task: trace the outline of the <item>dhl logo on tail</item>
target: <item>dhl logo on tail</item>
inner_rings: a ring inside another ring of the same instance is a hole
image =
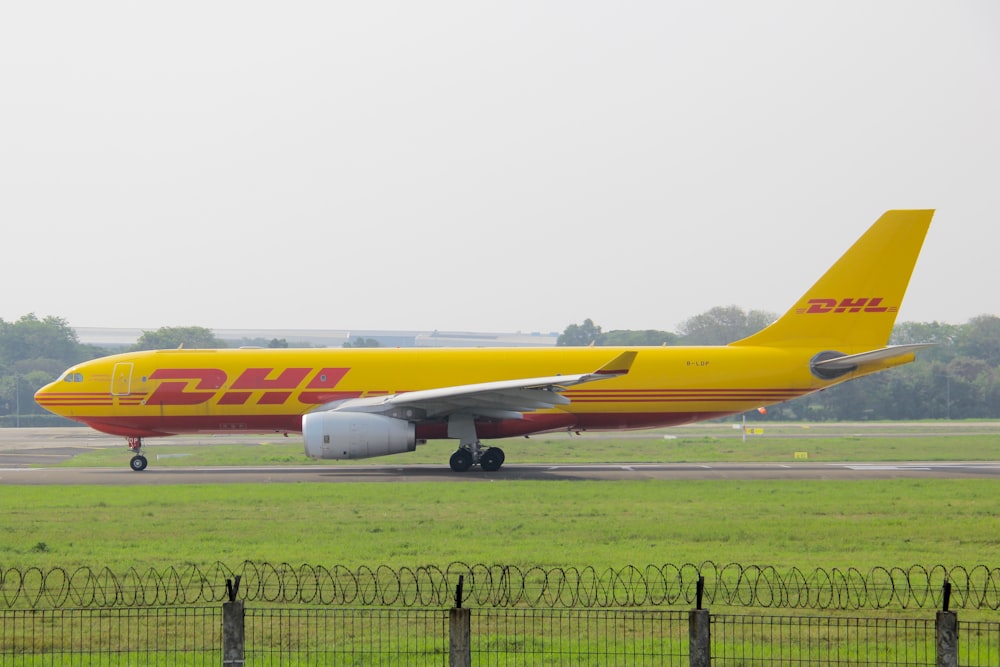
[[[860,298],[845,298],[841,299],[815,298],[808,299],[809,308],[797,308],[796,312],[802,314],[820,314],[849,312],[854,313],[862,312],[869,313],[897,312],[898,307],[881,306],[883,298],[879,297],[871,298],[864,297]]]

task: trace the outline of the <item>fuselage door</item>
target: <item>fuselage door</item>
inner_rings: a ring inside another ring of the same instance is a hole
[[[116,363],[114,367],[111,388],[111,394],[114,396],[126,396],[130,394],[131,377],[133,369],[133,363],[129,362],[124,362],[120,363]]]

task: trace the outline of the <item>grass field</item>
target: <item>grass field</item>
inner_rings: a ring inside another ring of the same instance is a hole
[[[733,424],[714,423],[658,430],[611,434],[586,433],[580,436],[562,433],[497,441],[511,463],[666,462],[767,462],[795,460],[795,454],[804,452],[811,461],[919,461],[1000,460],[1000,422],[919,422],[899,424],[870,423],[854,424],[763,424],[764,435],[748,436],[745,442]],[[354,461],[313,461],[305,456],[300,437],[274,435],[182,436],[147,440],[147,455],[152,466],[270,465],[367,465],[446,464],[455,447],[454,440],[429,441],[412,452],[379,458]],[[61,465],[82,467],[124,467],[130,455],[122,439],[109,438],[109,447],[96,448]]]
[[[1,487],[0,566],[109,566],[113,568],[259,560],[297,564],[394,565],[446,564],[453,561],[537,565],[612,566],[712,561],[800,568],[996,564],[1000,558],[1000,514],[997,510],[998,485],[990,480],[895,480],[887,481],[614,481],[364,484],[187,485],[170,487]],[[1000,460],[1000,438],[995,425],[966,425],[959,433],[937,434],[934,425],[905,426],[771,427],[745,444],[727,425],[613,438],[558,436],[505,441],[508,461],[742,461],[791,460],[795,452],[807,452],[810,459],[850,461],[921,460]],[[305,463],[298,440],[278,438],[211,447],[178,439],[150,447],[151,465],[274,464]],[[433,442],[412,453],[375,461],[444,463],[453,446],[450,442]],[[91,452],[66,464],[124,466],[128,454],[121,448]]]
[[[660,481],[355,484],[301,484],[152,487],[0,487],[0,502],[6,511],[0,534],[0,564],[7,566],[140,566],[261,560],[298,564],[399,565],[442,564],[454,561],[532,565],[612,565],[714,561],[779,566],[817,567],[996,564],[1000,558],[1000,516],[997,511],[997,485],[989,480],[892,480],[847,482]]]
[[[997,483],[987,479],[866,481],[538,481],[363,483],[296,483],[152,486],[0,486],[0,569],[109,568],[115,572],[195,564],[208,570],[218,560],[235,567],[244,560],[356,568],[384,564],[397,568],[463,562],[522,566],[620,568],[627,565],[704,563],[774,566],[776,570],[926,566],[996,566],[1000,560],[1000,518]],[[788,461],[800,452],[820,461],[1000,460],[1000,425],[970,425],[942,432],[934,424],[887,427],[867,425],[769,427],[746,443],[726,425],[610,437],[565,435],[504,442],[509,462]],[[306,462],[297,438],[255,438],[240,442],[200,438],[154,441],[147,452],[153,466],[300,465]],[[498,656],[513,664],[523,659],[524,646],[555,652],[552,664],[576,663],[593,652],[577,626],[506,627],[507,611],[489,616]],[[825,661],[830,651],[822,626],[808,620],[804,631],[738,640],[737,655],[788,655],[792,649]],[[45,664],[50,654],[91,656],[86,645],[62,647],[63,634],[43,634],[33,625],[7,638],[11,647],[23,641],[27,654],[7,657],[12,664]],[[432,441],[414,453],[377,460],[373,463],[445,463],[454,444]],[[63,465],[125,467],[129,452],[119,446],[97,448]],[[849,650],[882,655],[888,645],[909,652],[918,638],[894,636],[895,625]],[[172,658],[179,646],[199,646],[203,626],[170,627],[166,642]],[[257,638],[258,650],[275,651],[316,641],[284,630],[279,637]],[[993,636],[962,645],[983,664],[997,664]],[[148,653],[134,657],[116,643],[114,658],[94,657],[93,665],[148,661]],[[962,610],[962,622],[996,619],[988,610]],[[340,649],[369,646],[359,637],[326,642]],[[924,619],[928,609],[894,610],[888,613]],[[82,621],[75,640],[102,634]],[[398,638],[402,621],[391,621],[386,631]],[[834,617],[860,615],[854,610],[823,612]],[[640,641],[673,641],[654,632]],[[607,645],[606,629],[594,641]],[[441,648],[427,645],[433,660]],[[315,462],[319,465],[351,465],[343,462]],[[93,644],[113,645],[103,637]]]

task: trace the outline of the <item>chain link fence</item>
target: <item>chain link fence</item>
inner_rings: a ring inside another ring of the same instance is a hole
[[[959,661],[938,663],[941,647],[934,642],[937,627],[932,614],[922,612],[918,618],[790,615],[723,614],[711,616],[710,663],[715,667],[789,667],[830,666],[913,667],[958,664],[968,667],[996,667],[1000,662],[1000,622],[960,622],[952,654]],[[225,665],[222,604],[210,607],[160,607],[129,609],[0,610],[0,662],[4,667],[127,666],[197,667]],[[649,609],[472,609],[465,663],[483,666],[568,665],[611,665],[691,667],[693,650],[689,629],[691,612]],[[238,660],[227,663],[264,666],[387,665],[449,665],[453,648],[448,609],[306,608],[264,606],[245,608],[245,638]]]

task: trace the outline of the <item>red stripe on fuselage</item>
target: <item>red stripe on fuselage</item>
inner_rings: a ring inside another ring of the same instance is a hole
[[[731,413],[678,412],[674,413],[620,413],[584,414],[557,413],[547,414],[527,414],[520,420],[477,420],[477,433],[481,438],[492,439],[523,436],[538,433],[565,430],[609,431],[627,429],[642,429],[680,425],[724,416]],[[72,417],[76,421],[84,423],[96,430],[115,435],[128,436],[155,437],[189,433],[221,433],[239,431],[250,433],[301,432],[302,414],[297,414],[277,415],[183,416],[172,417],[148,416],[121,418],[98,418]],[[422,439],[447,439],[447,423],[442,421],[416,424],[416,437]]]

